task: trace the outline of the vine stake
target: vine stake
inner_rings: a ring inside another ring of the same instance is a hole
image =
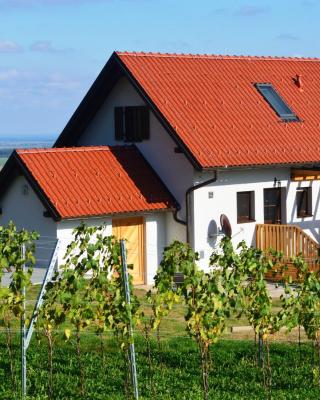
[[[23,310],[21,316],[21,383],[22,399],[24,400],[26,397],[26,347],[25,343],[26,339],[26,328],[25,324],[26,316],[26,301],[25,297],[26,295],[26,289],[25,284],[24,282],[22,289],[22,295],[23,299],[22,308]],[[21,254],[23,261],[25,258],[25,247],[24,243],[21,247]],[[25,275],[26,269],[25,262],[22,267],[23,275]]]
[[[22,289],[23,303],[23,310],[21,318],[21,386],[22,400],[26,400],[27,391],[26,387],[27,373],[27,364],[26,355],[31,339],[34,329],[34,325],[37,320],[39,310],[42,304],[44,295],[45,295],[47,283],[51,281],[54,269],[55,268],[58,256],[59,243],[57,240],[56,246],[54,250],[50,264],[48,268],[38,297],[37,302],[34,308],[32,316],[28,329],[26,327],[26,301],[25,297],[26,293],[25,283]],[[25,259],[25,245],[22,245],[22,251],[21,249],[22,258]],[[23,263],[23,274],[25,275],[25,270],[26,266]]]
[[[129,326],[128,326],[130,341],[129,347],[130,365],[131,377],[135,399],[139,399],[138,389],[138,385],[136,367],[135,349],[132,328],[132,317],[130,311],[129,322]],[[123,280],[125,292],[126,302],[129,306],[131,302],[130,295],[129,280],[127,267],[126,252],[125,241],[121,239],[120,243],[121,247],[121,257],[123,276]]]

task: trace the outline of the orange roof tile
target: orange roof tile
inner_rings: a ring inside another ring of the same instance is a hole
[[[16,150],[18,156],[51,203],[61,218],[69,218],[130,212],[163,210],[175,208],[177,204],[162,182],[139,152],[135,146],[102,147],[86,147]]]
[[[231,56],[197,55],[117,52],[117,55],[124,65],[164,117],[194,157],[203,168],[214,167],[277,164],[294,164],[315,163],[320,161],[320,59]],[[272,83],[272,84],[290,107],[299,116],[300,122],[283,122],[255,88],[254,83]],[[303,86],[301,90],[294,82],[295,75],[301,75]]]

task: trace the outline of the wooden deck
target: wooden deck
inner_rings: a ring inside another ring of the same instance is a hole
[[[319,255],[320,245],[312,238],[302,230],[299,226],[293,225],[267,224],[256,224],[256,247],[266,251],[270,249],[283,253],[284,260],[288,265],[288,270],[292,275],[295,272],[290,259],[295,256],[302,255],[311,270],[317,270],[319,267]]]

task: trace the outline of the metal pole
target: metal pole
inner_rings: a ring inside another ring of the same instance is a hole
[[[38,317],[38,313],[43,303],[43,299],[46,292],[47,284],[52,281],[52,278],[56,264],[58,259],[59,245],[59,241],[57,241],[55,247],[50,263],[48,268],[40,291],[38,297],[37,301],[32,314],[32,317],[29,324],[28,330],[26,330],[25,343],[25,348],[27,352],[32,336],[34,330],[34,326],[36,322]]]
[[[130,338],[131,338],[129,346],[130,365],[131,377],[134,394],[135,399],[139,399],[138,388],[138,384],[136,366],[135,348],[134,343],[132,327],[132,319],[130,311],[129,322],[130,320],[128,329]],[[122,268],[123,276],[123,280],[125,292],[126,303],[129,304],[131,303],[130,294],[129,279],[127,267],[126,250],[125,241],[120,239],[121,250]]]
[[[258,342],[258,363],[260,368],[262,368],[264,363],[263,345],[263,342],[262,335],[259,331]]]
[[[21,390],[22,400],[26,399],[26,373],[27,369],[26,350],[25,342],[26,338],[26,324],[25,326],[26,318],[26,301],[25,297],[26,295],[26,291],[25,284],[23,284],[22,291],[22,304],[21,327]],[[26,251],[24,243],[21,249],[21,254],[23,261],[25,258],[25,253]],[[23,274],[25,274],[26,270],[25,262],[22,266]]]

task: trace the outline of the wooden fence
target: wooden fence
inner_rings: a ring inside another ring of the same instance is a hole
[[[271,249],[283,253],[284,258],[284,262],[288,263],[288,272],[295,273],[289,261],[293,256],[302,255],[311,270],[315,270],[319,268],[319,253],[320,245],[300,228],[299,226],[293,225],[267,224],[256,224],[256,247],[265,250]]]

